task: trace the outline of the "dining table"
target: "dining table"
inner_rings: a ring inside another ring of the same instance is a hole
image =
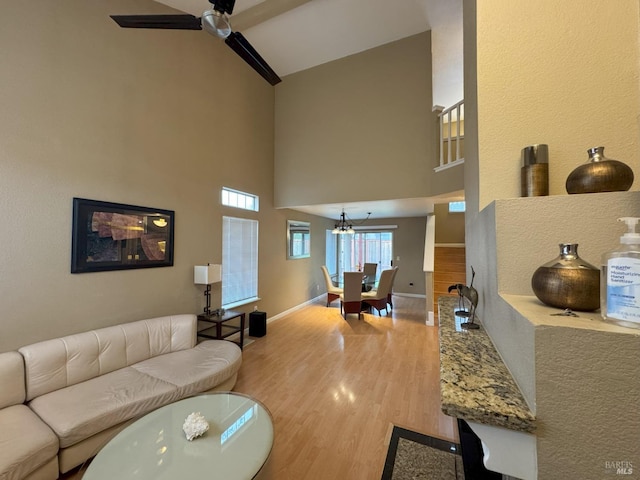
[[[376,275],[363,275],[362,284],[362,292],[367,292],[373,290],[376,286]],[[344,286],[344,280],[342,274],[335,274],[331,276],[333,284],[338,287],[343,288]]]

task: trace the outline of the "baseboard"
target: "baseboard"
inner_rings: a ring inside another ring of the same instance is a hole
[[[426,325],[429,326],[435,326],[435,316],[433,311],[429,311],[427,312]]]
[[[271,317],[267,317],[267,324],[278,319],[314,303],[316,303],[325,295],[321,295],[314,298]],[[229,340],[238,341],[241,334],[237,333],[226,338]],[[244,334],[245,338],[249,337],[249,329],[248,325],[245,329]]]
[[[426,294],[417,294],[409,293],[397,292],[393,292],[392,295],[395,296],[405,297],[420,298],[426,298]]]
[[[267,323],[269,323],[303,308],[307,306],[318,302],[322,298],[327,294],[322,294],[307,301],[303,303],[286,310],[267,319]]]

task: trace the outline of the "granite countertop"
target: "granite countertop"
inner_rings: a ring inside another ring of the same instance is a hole
[[[536,431],[535,418],[525,401],[519,389],[483,327],[476,330],[465,330],[459,326],[466,318],[456,317],[454,313],[458,306],[458,298],[453,296],[441,296],[438,301],[439,311],[440,369],[440,383],[442,411],[447,415],[474,422],[530,433]]]

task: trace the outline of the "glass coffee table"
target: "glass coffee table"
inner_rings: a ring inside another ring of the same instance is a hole
[[[231,392],[199,395],[167,405],[142,417],[116,435],[92,460],[83,476],[83,480],[144,479],[177,479],[196,478],[219,479],[252,479],[258,474],[268,460],[273,444],[273,423],[269,411],[261,404],[249,396]],[[209,430],[201,437],[188,441],[183,430],[183,423],[187,416],[197,411],[209,422]]]

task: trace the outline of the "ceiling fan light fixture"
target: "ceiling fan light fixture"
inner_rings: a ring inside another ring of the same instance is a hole
[[[122,28],[174,29],[181,30],[204,30],[216,37],[224,40],[229,47],[272,86],[276,85],[281,79],[243,35],[239,32],[232,31],[228,15],[232,14],[236,0],[208,0],[212,7],[199,17],[190,14],[128,15],[111,15],[112,19]]]
[[[231,26],[228,18],[225,13],[212,9],[203,12],[201,19],[201,23],[204,30],[221,39],[226,39],[231,33]]]

